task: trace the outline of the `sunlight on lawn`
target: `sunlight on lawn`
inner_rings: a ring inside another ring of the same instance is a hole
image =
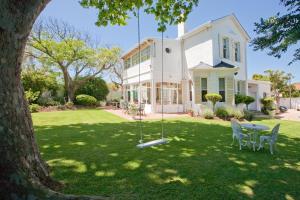
[[[300,129],[300,123],[285,121],[281,121],[282,126],[275,155],[270,155],[268,147],[256,153],[245,147],[241,152],[237,146],[231,146],[232,141],[230,123],[222,121],[212,121],[188,118],[166,120],[165,129],[169,143],[149,148],[141,149],[136,148],[140,136],[138,127],[136,122],[125,120],[101,110],[78,110],[74,111],[43,113],[33,114],[33,118],[38,142],[43,157],[51,167],[53,177],[68,184],[62,191],[68,193],[111,196],[115,199],[261,199],[297,199],[300,195],[300,135],[294,131]],[[160,121],[143,121],[144,140],[148,141],[160,138]],[[265,120],[254,122],[272,127],[279,121],[273,120]]]

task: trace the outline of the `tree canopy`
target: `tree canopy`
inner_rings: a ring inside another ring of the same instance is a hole
[[[251,41],[253,46],[254,46],[254,50],[262,50],[266,49],[269,50],[268,55],[274,56],[281,59],[282,54],[286,52],[291,46],[295,46],[295,50],[292,59],[289,64],[300,60],[300,50],[299,46],[300,32],[300,0],[280,0],[281,4],[282,4],[287,8],[287,12],[283,14],[279,13],[273,16],[266,19],[261,18],[259,22],[255,23],[255,32],[259,35]]]

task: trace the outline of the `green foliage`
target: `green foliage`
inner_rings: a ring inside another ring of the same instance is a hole
[[[270,113],[268,112],[276,109],[274,105],[274,99],[270,97],[266,97],[268,98],[264,98],[260,100],[261,104],[263,105],[261,110],[263,113],[268,115]]]
[[[244,113],[244,118],[249,121],[252,121],[254,119],[254,115],[251,111],[245,110]]]
[[[227,120],[230,116],[231,113],[230,112],[227,108],[222,106],[223,107],[218,107],[215,112],[216,116],[222,119],[223,119]]]
[[[244,112],[240,110],[236,109],[233,109],[232,114],[231,112],[231,116],[238,120],[242,120],[245,116]]]
[[[252,79],[254,80],[269,81],[270,81],[270,78],[268,76],[260,74],[253,74]]]
[[[82,94],[86,94],[94,97],[99,101],[105,100],[107,95],[108,95],[109,91],[106,83],[103,79],[99,77],[95,77],[90,79],[78,88],[75,94],[77,95]]]
[[[96,105],[97,101],[98,100],[94,97],[89,95],[82,94],[77,96],[76,97],[76,104],[81,105],[88,106],[92,106]]]
[[[27,69],[22,71],[21,76],[21,80],[25,91],[39,92],[39,96],[40,95],[45,91],[50,91],[54,94],[59,87],[59,85],[57,81],[57,73],[50,72],[43,69],[37,69],[35,70],[31,69]]]
[[[95,7],[98,11],[98,19],[95,25],[102,26],[107,26],[108,24],[117,25],[126,25],[127,20],[131,14],[137,15],[137,8],[141,8],[141,10],[149,14],[153,14],[155,18],[158,22],[158,31],[162,32],[166,30],[166,24],[172,25],[177,24],[186,20],[187,16],[192,10],[193,7],[198,5],[198,0],[188,0],[190,1],[182,0],[160,0],[156,1],[148,0],[144,1],[136,0],[119,0],[111,1],[109,0],[99,1],[81,0],[81,5],[85,7]]]
[[[208,101],[212,102],[213,106],[213,110],[215,110],[215,107],[216,103],[222,100],[222,96],[218,94],[212,93],[208,93],[210,94],[206,94],[205,97]]]
[[[29,111],[32,113],[38,112],[41,107],[37,104],[30,104],[29,107]]]
[[[58,101],[53,100],[52,98],[46,97],[41,96],[37,101],[38,104],[42,106],[57,106],[62,104]]]
[[[69,109],[72,109],[74,107],[74,103],[72,102],[67,102],[66,104],[65,102],[65,107]]]
[[[213,119],[214,117],[214,112],[210,109],[205,109],[203,112],[203,117],[206,119]]]
[[[251,41],[253,46],[254,46],[254,50],[263,50],[267,49],[269,50],[268,54],[273,56],[279,58],[292,46],[297,45],[294,53],[294,57],[289,64],[300,60],[300,49],[298,43],[300,36],[300,22],[299,18],[300,12],[300,0],[279,0],[288,10],[283,14],[278,13],[274,16],[267,19],[260,19],[260,22],[255,23],[255,32],[259,35]]]
[[[25,97],[29,103],[30,104],[36,101],[39,96],[40,92],[39,91],[33,92],[31,88],[27,91],[25,91]]]
[[[244,101],[245,105],[246,103],[247,109],[248,110],[249,103],[250,104],[252,103],[255,102],[255,98],[254,98],[250,96],[245,96]]]
[[[238,105],[244,103],[245,95],[237,94],[235,96],[235,104]]]

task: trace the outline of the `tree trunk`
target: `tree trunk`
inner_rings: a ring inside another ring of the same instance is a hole
[[[28,110],[28,106],[24,97],[24,93],[20,79],[21,65],[26,41],[34,22],[39,14],[50,0],[29,0],[25,1],[15,0],[0,0],[0,139],[0,153],[1,157],[0,162],[0,199],[73,199],[94,199],[89,197],[81,197],[62,195],[51,190],[48,188],[56,188],[59,184],[51,179],[47,165],[42,159],[35,141],[31,116]]]

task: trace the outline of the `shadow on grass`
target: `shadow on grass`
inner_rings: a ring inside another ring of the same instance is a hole
[[[213,124],[208,122],[172,120],[165,122],[166,137],[171,141],[167,144],[144,149],[137,149],[136,146],[139,139],[139,128],[135,122],[84,124],[76,124],[60,126],[36,126],[37,138],[43,156],[52,168],[52,174],[56,179],[64,181],[67,185],[63,192],[79,194],[90,194],[107,195],[117,199],[197,199],[201,198],[214,199],[295,199],[299,197],[300,185],[300,163],[299,159],[300,145],[300,139],[289,137],[288,133],[280,132],[277,154],[270,156],[268,149],[258,152],[254,152],[246,148],[239,152],[238,146],[231,146],[231,129],[228,123]],[[160,138],[161,125],[158,121],[142,122],[145,141],[156,139]]]

